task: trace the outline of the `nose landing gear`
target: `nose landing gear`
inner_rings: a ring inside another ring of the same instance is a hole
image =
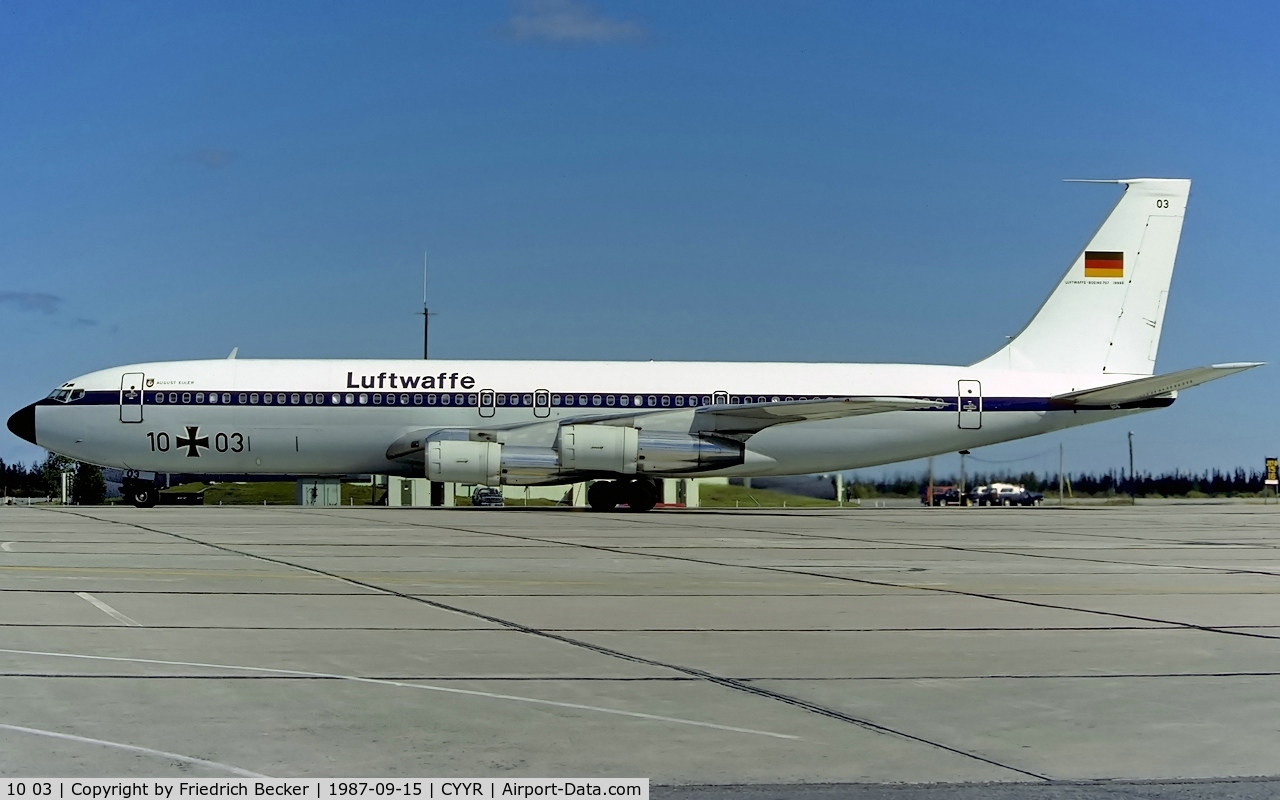
[[[151,508],[158,504],[158,488],[154,482],[135,479],[125,479],[122,488],[122,498],[139,508]]]
[[[640,479],[613,481],[596,481],[589,486],[587,492],[587,503],[594,511],[607,511],[615,509],[619,504],[625,504],[632,511],[642,512],[651,510],[656,504],[659,496],[658,489],[650,480]]]

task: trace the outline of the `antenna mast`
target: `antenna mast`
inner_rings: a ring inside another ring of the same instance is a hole
[[[430,358],[428,344],[430,342],[431,316],[430,312],[426,306],[426,250],[422,251],[422,359]]]

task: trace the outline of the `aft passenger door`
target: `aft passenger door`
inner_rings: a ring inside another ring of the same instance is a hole
[[[983,403],[980,382],[976,380],[959,380],[958,385],[958,427],[962,429],[980,429],[982,422],[982,407]]]
[[[126,423],[138,423],[143,422],[144,373],[127,373],[122,376],[120,393],[119,408],[120,421]]]

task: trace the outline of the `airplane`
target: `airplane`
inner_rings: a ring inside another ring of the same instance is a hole
[[[591,480],[587,500],[593,510],[654,508],[660,494],[654,479],[714,476],[752,477],[842,471],[961,451],[1171,406],[1180,390],[1259,366],[1261,362],[1223,363],[1156,376],[1154,366],[1191,181],[1183,179],[1140,178],[1108,181],[1125,187],[1120,199],[1027,326],[994,354],[969,366],[903,364],[396,360],[272,360],[226,359],[131,364],[78,376],[9,417],[8,429],[27,441],[76,460],[126,470],[125,497],[142,508],[157,503],[156,472],[313,475],[388,474],[473,485],[552,485]]]

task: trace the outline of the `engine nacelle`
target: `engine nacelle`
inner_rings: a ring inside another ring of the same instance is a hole
[[[638,432],[636,428],[599,425],[569,425],[561,428],[558,447],[561,465],[565,470],[595,472],[608,472],[626,474],[635,474],[637,470],[638,444]]]
[[[428,442],[426,461],[427,476],[431,481],[452,482],[473,485],[499,485],[501,481],[501,445],[496,443],[452,440],[445,439]]]
[[[559,442],[560,464],[565,471],[607,472],[625,474],[647,473],[654,474],[695,472],[732,466],[743,463],[743,446],[734,440],[677,433],[640,431],[634,428],[602,425],[570,425],[561,429]]]
[[[742,444],[733,440],[684,434],[641,431],[638,438],[638,468],[640,472],[654,474],[692,472],[728,467],[742,464],[744,460],[744,449]]]

